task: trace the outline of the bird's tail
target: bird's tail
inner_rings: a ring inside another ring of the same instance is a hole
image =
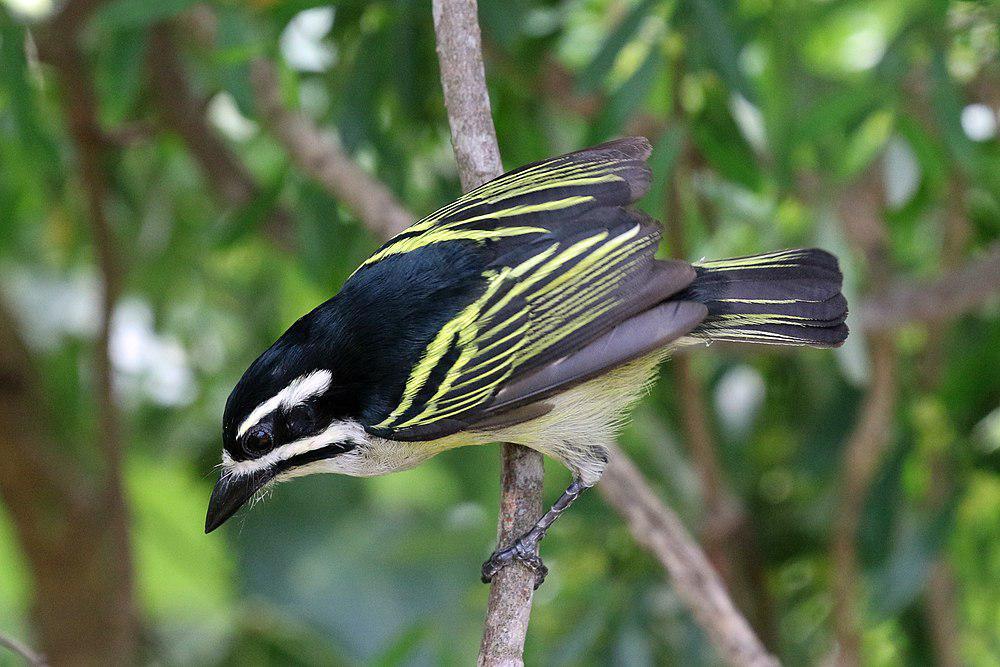
[[[840,290],[842,278],[836,257],[825,251],[817,249],[796,249],[738,258],[694,263],[698,276],[681,297],[701,302],[708,307],[709,315],[689,336],[706,341],[716,340],[817,347],[836,347],[844,343],[849,329],[844,322],[847,315],[847,303]]]

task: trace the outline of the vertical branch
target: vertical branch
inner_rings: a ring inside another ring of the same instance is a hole
[[[834,602],[834,622],[839,648],[837,664],[850,666],[860,664],[860,648],[861,644],[859,611],[862,605],[859,587],[861,576],[856,549],[857,532],[870,485],[878,470],[884,453],[891,441],[891,430],[895,405],[896,355],[891,337],[884,334],[879,334],[869,338],[872,367],[871,381],[857,424],[844,450],[841,476],[841,485],[831,548]]]
[[[107,144],[98,122],[97,99],[86,66],[86,58],[77,43],[77,28],[86,21],[91,9],[86,2],[69,3],[54,20],[44,45],[46,54],[56,70],[62,85],[62,99],[67,126],[76,151],[77,164],[87,204],[87,223],[90,229],[94,254],[102,282],[101,327],[95,353],[95,376],[98,416],[99,446],[103,451],[109,487],[120,483],[122,458],[120,427],[113,401],[111,369],[108,345],[113,307],[121,292],[121,270],[105,209],[107,153]]]
[[[924,605],[930,633],[933,642],[935,658],[941,667],[958,667],[963,664],[962,658],[960,625],[958,618],[958,587],[955,572],[943,554],[932,566],[927,584],[926,597]]]
[[[709,417],[709,406],[705,397],[705,387],[694,372],[688,355],[678,354],[671,360],[681,427],[696,471],[701,483],[704,519],[700,532],[701,541],[712,564],[743,608],[749,610],[756,627],[765,642],[772,644],[776,636],[772,605],[764,580],[764,571],[757,536],[748,513],[740,500],[727,482],[718,454],[718,448]],[[668,238],[673,256],[684,259],[687,251],[683,220],[682,191],[688,184],[690,170],[698,158],[690,144],[686,142],[666,190],[664,206]]]
[[[467,191],[500,175],[503,171],[486,85],[476,0],[433,0],[433,15],[442,86],[448,114],[452,142],[459,169],[463,190]]]
[[[502,168],[486,85],[476,0],[433,0],[433,16],[442,83],[453,145],[463,188],[467,191],[501,174]],[[535,576],[528,569],[517,564],[500,571],[494,578],[490,591],[483,637],[478,661],[480,665],[523,665],[523,650],[530,614]],[[508,544],[532,527],[542,510],[541,499],[543,470],[541,454],[513,444],[503,444],[502,449],[502,468],[500,514],[498,525],[498,544]]]
[[[94,255],[102,280],[101,331],[93,354],[94,392],[97,411],[96,449],[101,475],[91,487],[92,495],[81,514],[71,508],[59,519],[66,522],[65,530],[56,541],[67,554],[42,553],[44,548],[54,546],[51,539],[38,545],[37,559],[33,559],[38,613],[45,636],[45,651],[54,662],[127,663],[134,656],[137,628],[127,507],[123,487],[123,445],[119,415],[114,402],[109,345],[112,312],[121,290],[121,270],[105,207],[108,188],[106,177],[107,144],[98,122],[98,104],[85,54],[79,45],[79,33],[99,2],[95,0],[70,0],[40,34],[39,54],[53,66],[61,85],[62,102],[67,129],[75,149],[75,155],[86,202]]]
[[[871,380],[857,422],[844,450],[841,466],[839,497],[831,544],[834,609],[834,624],[838,645],[837,664],[850,666],[861,664],[861,575],[856,548],[857,533],[870,486],[892,441],[891,431],[896,403],[897,356],[892,332],[871,332],[868,339],[871,367]],[[870,171],[862,175],[859,184],[845,193],[841,202],[840,212],[846,236],[866,260],[873,288],[881,292],[889,282],[888,238],[881,214],[883,195],[878,174]]]

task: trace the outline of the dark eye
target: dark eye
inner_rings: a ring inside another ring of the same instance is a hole
[[[288,434],[291,438],[299,438],[311,434],[315,429],[316,418],[313,408],[307,404],[301,404],[293,407],[289,412],[286,418],[286,427]]]
[[[258,426],[253,428],[246,434],[244,447],[248,454],[255,455],[262,455],[270,451],[273,446],[273,437],[270,431],[265,426]]]

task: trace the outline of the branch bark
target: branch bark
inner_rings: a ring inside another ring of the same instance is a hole
[[[394,236],[412,223],[414,219],[386,186],[355,163],[333,136],[321,131],[310,118],[303,113],[290,110],[283,105],[276,67],[265,59],[258,59],[252,65],[252,83],[257,107],[263,121],[287,151],[296,165],[347,207],[375,233],[383,238]]]
[[[434,0],[432,7],[441,78],[453,145],[463,190],[468,191],[503,173],[486,84],[476,0]],[[500,571],[492,581],[478,665],[522,665],[524,644],[529,622],[535,577],[529,569],[517,564]],[[501,499],[498,526],[498,543],[505,546],[530,529],[542,512],[543,461],[540,453],[506,442],[502,447]]]
[[[930,324],[940,324],[952,320],[1000,297],[1000,242],[994,242],[978,257],[961,266],[948,270],[939,280],[924,282],[896,281],[879,295],[863,303],[859,310],[859,318],[864,329],[870,332],[883,332],[897,329],[911,322]]]
[[[607,501],[625,519],[635,540],[652,552],[669,574],[678,593],[692,612],[723,660],[733,666],[771,666],[780,664],[767,651],[731,600],[722,581],[697,544],[688,533],[677,515],[661,503],[637,468],[618,447],[611,449],[609,464],[598,487]]]
[[[0,646],[4,647],[22,658],[26,663],[32,667],[43,667],[47,664],[42,656],[26,645],[15,639],[0,634]]]
[[[434,0],[432,7],[441,79],[451,132],[451,137],[463,190],[468,191],[487,181],[500,175],[503,171],[486,84],[476,0]]]
[[[122,480],[123,450],[122,429],[112,393],[112,376],[108,347],[111,313],[121,290],[121,270],[106,212],[108,143],[98,124],[98,104],[84,53],[79,44],[79,33],[99,1],[77,0],[65,3],[58,14],[38,31],[39,55],[52,66],[58,78],[66,127],[74,148],[94,254],[103,281],[101,334],[93,352],[93,385],[97,419],[93,461],[99,466],[92,474],[80,473],[88,467],[72,459],[45,428],[44,402],[28,354],[17,334],[16,322],[0,311],[0,433],[0,446],[5,464],[0,472],[0,492],[8,506],[31,570],[34,584],[33,613],[45,654],[54,662],[65,664],[122,664],[134,660],[138,625],[133,593],[133,577],[128,515]]]

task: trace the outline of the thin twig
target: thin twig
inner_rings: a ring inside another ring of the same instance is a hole
[[[267,126],[287,151],[296,165],[338,199],[374,232],[384,238],[394,236],[415,220],[383,183],[369,174],[350,158],[332,135],[322,132],[309,117],[302,113],[286,108],[283,103],[276,68],[270,61],[259,59],[252,63],[251,78],[258,111]]]
[[[865,301],[859,309],[859,318],[864,329],[869,332],[894,330],[911,322],[938,324],[952,320],[1000,297],[1000,242],[995,242],[984,250],[981,255],[962,266],[949,269],[938,280],[926,282],[899,281],[883,291],[881,295]]]
[[[8,649],[19,656],[26,662],[33,667],[43,667],[48,664],[41,655],[26,645],[19,641],[1,634],[0,635],[0,645]]]
[[[501,174],[502,167],[486,85],[476,0],[433,0],[433,15],[444,98],[448,113],[452,141],[463,188],[467,191]],[[480,665],[523,665],[523,651],[530,615],[535,574],[519,565],[500,570],[492,582],[478,661]],[[541,454],[513,444],[503,444],[502,449],[502,471],[498,542],[502,545],[508,544],[528,530],[541,514],[543,468]]]
[[[634,538],[653,553],[670,575],[675,588],[711,641],[722,659],[733,666],[771,666],[779,664],[760,642],[751,627],[732,602],[724,585],[703,552],[684,527],[679,517],[659,500],[637,468],[619,448],[612,446],[609,464],[598,486],[605,499],[623,516]]]

